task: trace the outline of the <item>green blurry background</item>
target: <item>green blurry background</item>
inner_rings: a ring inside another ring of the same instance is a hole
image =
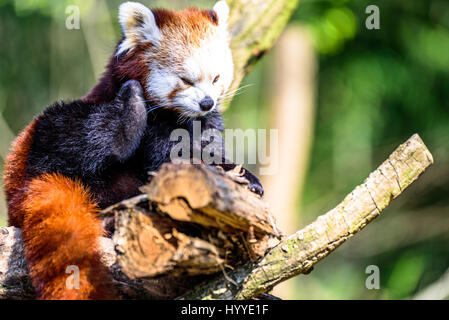
[[[296,277],[282,294],[283,298],[304,299],[399,299],[414,297],[432,284],[441,284],[448,293],[449,277],[444,275],[449,266],[449,0],[411,0],[355,1],[337,0],[318,1],[302,0],[290,23],[299,25],[311,35],[318,63],[314,128],[304,186],[297,196],[297,230],[333,207],[374,169],[401,143],[418,132],[434,156],[435,164],[373,223],[327,258],[318,264],[310,275]],[[121,1],[87,0],[80,1],[56,0],[0,0],[0,158],[2,167],[12,139],[32,118],[49,104],[59,99],[74,99],[85,95],[96,81],[121,34],[117,20],[117,7]],[[227,128],[270,128],[270,92],[273,69],[273,53],[268,53],[244,81],[243,85],[250,84],[235,99],[225,114]],[[365,8],[372,3],[380,8],[381,30],[365,29]],[[81,30],[66,30],[66,8],[71,3],[81,8]],[[213,1],[141,1],[147,5],[180,8],[192,5],[212,7]],[[376,264],[380,269],[380,290],[368,290],[365,286],[365,267]],[[0,225],[7,225],[3,194],[0,209]]]

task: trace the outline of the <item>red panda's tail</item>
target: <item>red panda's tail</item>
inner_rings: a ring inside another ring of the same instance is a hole
[[[24,242],[25,252],[34,286],[40,299],[104,299],[111,298],[110,294],[111,290],[108,272],[101,262],[100,257],[98,239],[103,233],[101,222],[95,215],[97,209],[88,192],[81,183],[74,181],[59,174],[46,174],[31,180],[25,193],[22,205],[23,215],[22,234]]]

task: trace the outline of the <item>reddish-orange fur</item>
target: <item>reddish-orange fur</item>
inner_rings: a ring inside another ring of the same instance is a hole
[[[59,174],[46,174],[31,181],[25,193],[23,208],[24,217],[22,232],[27,257],[34,285],[41,299],[100,299],[109,297],[108,274],[106,268],[102,265],[98,248],[98,238],[104,234],[101,223],[95,215],[97,209],[88,192],[80,182],[73,181]],[[79,268],[79,289],[73,289],[67,288],[66,281],[69,275],[66,271],[67,267],[72,265]]]
[[[97,206],[81,183],[57,174],[47,174],[30,180],[26,175],[26,162],[34,131],[35,120],[18,136],[13,144],[11,152],[8,156],[5,171],[5,187],[8,203],[10,225],[22,228],[22,235],[27,259],[34,286],[40,299],[102,299],[112,297],[109,278],[106,268],[101,263],[98,248],[98,238],[104,234],[101,223],[95,215],[97,211]],[[71,289],[67,287],[66,282],[70,274],[66,273],[67,266],[76,265],[79,269],[79,289]]]
[[[9,221],[9,225],[18,227],[22,227],[23,217],[22,209],[20,209],[23,202],[24,192],[27,181],[25,174],[26,170],[26,165],[28,154],[33,137],[35,125],[37,120],[33,120],[22,132],[15,140],[12,145],[11,150],[6,159],[5,171],[4,172],[5,190],[6,198],[8,205]]]
[[[87,190],[81,183],[58,174],[46,174],[32,179],[26,175],[27,158],[33,139],[34,130],[38,117],[20,134],[13,144],[11,152],[8,156],[4,176],[10,225],[22,228],[25,251],[34,285],[40,299],[95,299],[110,298],[110,276],[101,262],[98,247],[98,239],[103,233],[101,223],[96,216],[97,206]],[[138,80],[146,90],[146,80],[150,71],[148,58],[157,58],[163,66],[182,65],[182,61],[174,61],[173,50],[179,51],[177,57],[184,57],[190,46],[200,46],[200,39],[209,33],[211,24],[218,25],[218,18],[215,12],[192,8],[179,12],[165,10],[153,10],[157,25],[162,29],[167,41],[161,47],[158,53],[150,57],[148,53],[151,43],[139,44],[120,58],[113,56],[104,75],[84,100],[95,103],[105,103],[113,100],[122,84],[129,79]],[[68,288],[66,282],[70,274],[66,273],[67,267],[74,265],[80,269],[80,286],[78,290]],[[151,97],[145,96],[149,101]]]
[[[201,35],[207,34],[210,28],[210,24],[218,25],[218,18],[215,12],[210,10],[202,10],[193,7],[180,11],[174,11],[162,9],[153,10],[157,25],[161,28],[168,27],[174,30],[179,30],[183,28],[189,29],[189,34],[196,34],[198,37],[188,40],[190,41],[199,39]]]

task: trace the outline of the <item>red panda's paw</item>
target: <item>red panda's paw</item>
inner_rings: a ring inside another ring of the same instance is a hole
[[[113,127],[116,129],[105,132],[103,136],[113,136],[110,148],[120,161],[124,161],[130,157],[139,145],[147,124],[147,115],[146,104],[143,95],[143,90],[139,82],[135,80],[130,80],[124,83],[116,97],[114,104],[115,108],[110,108],[112,113],[106,116],[111,117],[109,128]],[[115,122],[114,126],[111,122]],[[99,120],[104,122],[104,119]]]
[[[131,133],[136,132],[142,133],[142,132],[146,126],[147,115],[146,104],[143,94],[143,90],[139,82],[135,80],[129,80],[123,84],[115,100],[115,104],[120,110],[122,114],[120,119],[127,128],[128,131],[131,130],[126,136],[135,136]],[[134,128],[133,130],[130,128]]]
[[[129,80],[123,84],[115,100],[116,105],[122,110],[123,114],[123,121],[132,121],[133,126],[137,125],[144,126],[146,123],[146,104],[144,99],[142,87],[138,81],[134,80]]]
[[[257,177],[247,170],[245,169],[244,177],[248,180],[249,184],[249,189],[254,193],[255,193],[260,196],[263,196],[264,192],[264,189],[260,181]]]
[[[144,102],[142,85],[141,87],[140,83],[136,80],[129,80],[123,84],[118,94],[117,95],[117,100],[125,104],[137,105],[143,107],[145,106]]]

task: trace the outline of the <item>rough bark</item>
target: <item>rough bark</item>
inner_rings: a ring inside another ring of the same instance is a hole
[[[255,258],[270,246],[267,237],[273,239],[278,232],[272,227],[269,214],[261,214],[266,209],[260,209],[259,215],[249,212],[255,208],[264,208],[261,200],[250,194],[240,185],[222,173],[199,167],[180,166],[176,169],[167,167],[152,182],[152,188],[144,188],[148,193],[121,203],[105,211],[103,215],[106,225],[115,220],[114,240],[101,238],[104,261],[113,274],[120,298],[171,298],[181,296],[190,299],[248,299],[268,290],[278,283],[301,273],[308,273],[315,264],[364,227],[371,221],[433,162],[432,156],[418,135],[414,135],[406,142],[395,150],[386,161],[373,172],[336,207],[301,230],[285,239],[257,261],[251,261],[251,256],[244,257],[245,253],[256,252]],[[33,293],[30,284],[20,236],[20,230],[15,228],[0,228],[0,298],[33,298]],[[147,249],[154,245],[155,239],[172,245],[171,257],[164,270],[154,270],[153,265],[145,265]],[[151,217],[169,217],[176,232],[170,232],[167,238],[162,228],[157,229]],[[252,207],[230,204],[234,201],[239,202],[239,198],[226,197],[234,192],[245,194],[254,198],[247,203],[257,203]],[[224,243],[231,244],[237,259],[247,262],[242,265],[225,256],[219,255]],[[176,255],[176,249],[184,235],[189,240],[184,248],[190,251],[190,255]],[[160,236],[153,239],[136,240],[151,227],[156,229]],[[197,232],[194,238],[191,233],[193,225],[199,225],[196,216],[206,216],[202,232]],[[234,270],[226,272],[223,260],[228,260],[236,265]],[[208,282],[200,283],[205,275],[218,270],[217,265],[221,270],[219,275],[206,276]],[[186,207],[170,206],[181,198],[185,199]],[[191,188],[176,188],[178,177],[181,184],[190,182]],[[233,210],[231,221],[222,218],[226,210]],[[258,220],[258,231],[250,231],[254,217]],[[168,190],[168,196],[162,195],[153,189]],[[231,240],[231,235],[240,233],[245,236]],[[213,227],[210,217],[216,217],[219,222]],[[264,247],[258,251],[256,246],[261,243],[265,243]],[[215,190],[208,197],[206,189]],[[199,286],[186,293],[195,283]],[[236,223],[235,219],[242,219],[248,221]],[[178,239],[178,243],[173,243],[172,237]],[[195,270],[200,272],[193,273],[185,270]],[[251,244],[257,249],[251,251]],[[246,218],[246,213],[250,213],[250,218]],[[185,233],[181,238],[177,233]],[[191,180],[194,176],[199,181]],[[149,274],[158,276],[150,278]]]
[[[318,218],[312,223],[286,239],[268,253],[265,257],[255,264],[250,262],[228,274],[227,278],[232,280],[232,283],[221,277],[198,286],[190,293],[183,297],[187,299],[247,299],[267,291],[277,284],[296,275],[310,272],[314,265],[363,228],[376,217],[393,199],[397,197],[433,163],[433,158],[419,136],[415,134],[407,141],[396,149],[362,184],[358,186],[336,207]]]
[[[212,167],[165,164],[148,185],[141,188],[145,195],[127,201],[103,211],[103,216],[113,218],[115,227],[114,240],[118,261],[125,273],[132,278],[145,278],[168,274],[172,276],[190,276],[210,274],[220,271],[227,265],[234,265],[243,259],[256,259],[262,257],[268,249],[279,242],[280,234],[275,227],[274,218],[268,210],[267,203],[248,190],[247,186],[235,182],[240,176],[233,173],[225,173]]]
[[[231,45],[234,62],[234,79],[230,91],[230,97],[227,102],[231,100],[233,93],[238,87],[244,76],[250,71],[252,66],[273,46],[287,23],[300,0],[227,0],[230,7],[229,28],[232,40]],[[223,109],[228,105],[225,103]]]
[[[103,253],[103,261],[110,269],[116,281],[116,287],[120,298],[174,298],[184,293],[207,275],[222,271],[249,259],[257,259],[263,256],[267,250],[279,242],[280,234],[276,228],[266,202],[248,190],[248,183],[242,178],[239,167],[234,171],[225,172],[216,168],[199,165],[165,164],[153,178],[150,184],[141,188],[143,194],[110,207],[100,213],[106,229],[113,235],[112,240],[104,237],[100,241]],[[0,297],[9,298],[25,298],[33,296],[24,258],[19,228],[2,228],[0,234]]]

